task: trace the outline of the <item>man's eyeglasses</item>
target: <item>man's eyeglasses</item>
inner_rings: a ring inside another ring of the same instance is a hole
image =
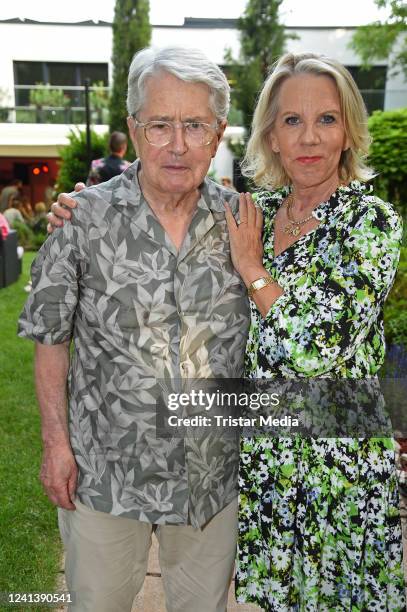
[[[217,124],[209,124],[197,121],[178,122],[162,121],[150,121],[143,123],[138,121],[135,115],[132,115],[136,127],[144,128],[144,135],[147,142],[152,145],[158,147],[163,147],[169,144],[174,139],[174,132],[176,128],[182,128],[184,132],[184,136],[186,144],[191,147],[199,147],[206,146],[212,143],[216,135],[217,128]]]

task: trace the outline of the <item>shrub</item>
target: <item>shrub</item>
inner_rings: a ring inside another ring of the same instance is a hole
[[[93,122],[101,124],[109,122],[109,92],[104,85],[103,81],[98,81],[92,84],[92,88],[89,95],[89,99],[90,105],[92,112],[92,116]]]
[[[76,131],[71,130],[69,137],[69,144],[60,150],[61,164],[57,180],[58,191],[68,192],[72,191],[76,182],[81,181],[85,182],[89,171],[86,148],[86,132],[76,129]],[[107,144],[108,134],[104,135],[99,135],[91,129],[91,158],[96,159],[105,156],[107,152]]]
[[[19,221],[15,221],[11,227],[17,231],[18,240],[18,244],[26,250],[34,250],[34,234],[32,229],[26,224]]]
[[[42,245],[45,241],[48,235],[49,234],[45,233],[41,232],[42,233],[34,233],[33,238],[33,250],[36,250],[40,249]]]
[[[385,304],[384,315],[386,341],[388,345],[399,345],[403,347],[407,350],[407,256],[407,248],[405,245],[401,250],[400,262],[395,282],[388,299]]]
[[[379,174],[375,180],[375,191],[380,197],[397,205],[405,217],[407,210],[407,108],[397,110],[385,111],[375,111],[369,119],[369,130],[373,139],[369,154],[369,162]]]
[[[70,101],[69,97],[64,94],[63,90],[53,88],[48,84],[37,83],[41,88],[30,90],[29,99],[31,104],[39,108],[45,107],[67,107]]]
[[[25,223],[17,221],[13,223],[12,227],[17,231],[18,240],[18,244],[23,247],[27,251],[33,250],[37,250],[40,248],[47,237],[46,224],[46,219],[45,221],[45,226],[39,226],[36,228],[31,227]]]
[[[405,311],[397,312],[393,311],[393,313],[389,312],[393,315],[387,320],[387,336],[389,344],[404,345],[407,349],[407,310],[403,310]]]

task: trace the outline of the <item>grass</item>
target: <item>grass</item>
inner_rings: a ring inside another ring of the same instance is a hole
[[[25,253],[23,263],[23,273],[18,282],[0,291],[1,350],[0,355],[0,503],[0,591],[10,591],[51,592],[55,590],[61,549],[58,532],[56,510],[46,498],[38,478],[41,456],[40,423],[33,381],[33,343],[16,336],[17,320],[28,294],[23,289],[29,279],[29,267],[36,253]],[[20,610],[34,609],[38,610],[47,609],[40,606],[30,608],[26,605]],[[10,610],[0,605],[0,610]]]

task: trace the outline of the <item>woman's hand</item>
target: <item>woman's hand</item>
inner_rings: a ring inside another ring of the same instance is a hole
[[[263,216],[260,207],[255,205],[250,194],[239,194],[239,222],[235,221],[229,205],[225,202],[226,214],[226,218],[230,236],[231,252],[232,262],[235,268],[240,275],[247,286],[257,279],[268,274],[263,265],[263,249],[262,236]]]
[[[77,204],[75,200],[65,193],[60,193],[58,196],[57,201],[52,204],[50,208],[51,212],[47,214],[48,225],[47,226],[47,231],[51,234],[55,229],[64,225],[64,220],[70,220],[72,215],[70,208],[71,209],[75,208]],[[85,188],[85,184],[80,182],[75,184],[74,192],[79,192]]]

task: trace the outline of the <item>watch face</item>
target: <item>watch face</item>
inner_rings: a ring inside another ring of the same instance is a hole
[[[258,289],[262,288],[265,284],[265,280],[262,278],[261,278],[253,282],[253,287],[258,290]]]

